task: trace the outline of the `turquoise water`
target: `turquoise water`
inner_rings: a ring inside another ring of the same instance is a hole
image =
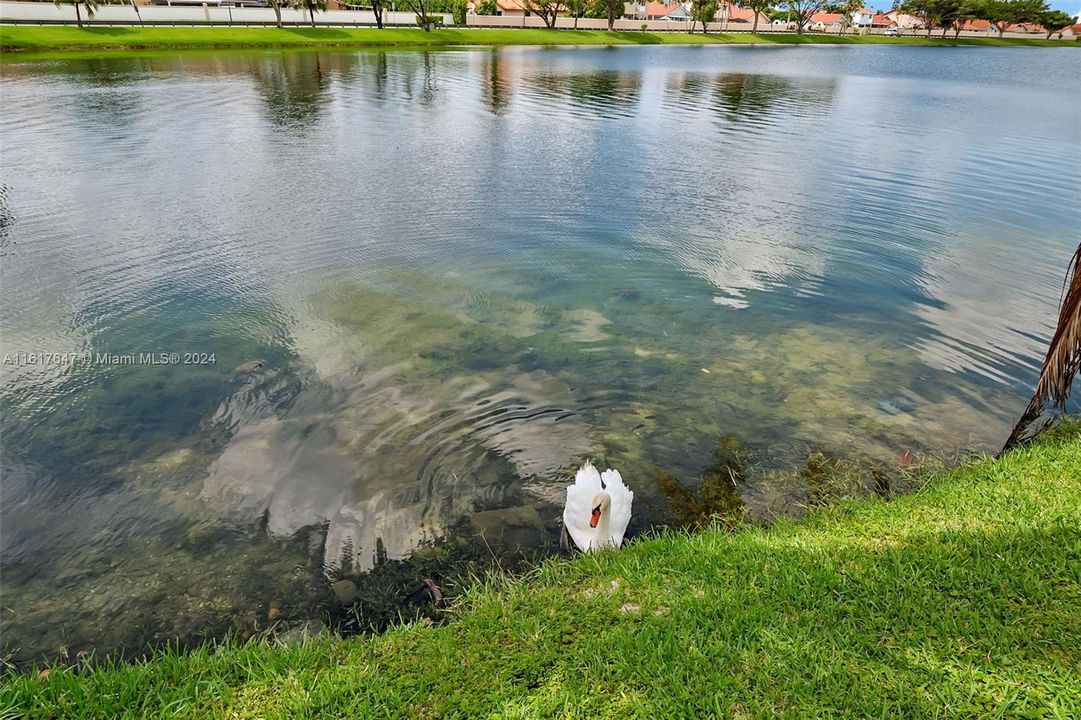
[[[205,53],[3,63],[2,351],[4,645],[16,657],[219,632],[261,616],[269,599],[286,597],[297,615],[317,610],[324,566],[372,567],[378,544],[398,559],[478,511],[535,508],[538,546],[552,540],[570,470],[589,456],[619,468],[636,494],[635,533],[667,518],[657,469],[689,482],[707,466],[719,438],[736,435],[755,459],[739,491],[757,516],[791,512],[808,490],[783,474],[813,451],[895,467],[919,456],[996,449],[1025,404],[1054,318],[1065,266],[1081,230],[1081,101],[1073,91],[1081,56],[1067,49],[852,47],[762,48],[650,47],[441,52]]]

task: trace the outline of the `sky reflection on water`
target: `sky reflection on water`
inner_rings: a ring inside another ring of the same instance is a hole
[[[718,437],[736,432],[767,468],[797,464],[810,447],[890,462],[903,452],[994,449],[1023,405],[1051,326],[1065,262],[1081,228],[1081,100],[1064,90],[1080,68],[1076,53],[1053,49],[660,47],[442,52],[212,53],[4,63],[4,176],[13,223],[3,233],[3,352],[214,352],[216,364],[188,366],[4,365],[0,370],[4,428],[3,552],[7,637],[34,651],[56,645],[58,616],[81,642],[107,646],[131,642],[130,627],[158,638],[236,619],[280,581],[305,594],[311,555],[334,561],[348,548],[361,568],[371,565],[377,538],[397,558],[474,511],[532,503],[553,523],[569,467],[592,455],[616,464],[643,499],[637,530],[658,515],[654,468],[691,478],[705,466]],[[192,605],[181,614],[147,614],[165,567],[186,578]],[[747,499],[762,513],[777,509],[768,488],[751,487]],[[318,532],[287,551],[267,540],[313,528]],[[85,603],[91,588],[109,600]]]

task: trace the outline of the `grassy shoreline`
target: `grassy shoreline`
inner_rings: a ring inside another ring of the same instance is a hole
[[[701,33],[608,32],[589,30],[502,29],[439,29],[428,33],[408,28],[371,29],[323,28],[138,27],[90,27],[82,29],[66,26],[0,26],[0,51],[12,54],[81,51],[111,52],[127,50],[171,49],[390,47],[442,47],[532,45],[541,46],[564,45],[739,44],[876,44],[934,46],[976,45],[981,46],[1075,46],[1079,43],[1031,38],[943,38],[797,34]]]
[[[293,718],[314,717],[827,717],[1078,717],[1081,711],[1081,507],[1081,426],[1075,423],[1000,459],[984,459],[930,478],[922,490],[890,500],[860,499],[817,511],[803,521],[729,533],[719,530],[647,538],[615,552],[548,562],[526,577],[480,584],[453,609],[450,624],[404,626],[372,638],[320,639],[288,648],[257,640],[243,645],[206,646],[189,653],[161,651],[149,660],[7,677],[0,684],[0,709],[21,717],[166,717]]]

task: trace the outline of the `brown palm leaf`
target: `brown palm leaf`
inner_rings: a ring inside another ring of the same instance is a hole
[[[1081,244],[1079,244],[1071,260],[1064,284],[1064,291],[1057,326],[1044,359],[1034,395],[1004,446],[1003,451],[1020,445],[1027,429],[1042,413],[1046,402],[1051,401],[1053,407],[1064,408],[1074,379],[1081,368]]]

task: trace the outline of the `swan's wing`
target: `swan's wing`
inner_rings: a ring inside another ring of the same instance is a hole
[[[591,493],[595,494],[602,489],[602,477],[595,467],[590,461],[586,461],[576,473],[575,486],[582,487],[588,489]]]
[[[613,545],[618,547],[621,543],[625,532],[631,518],[634,493],[625,485],[619,472],[613,469],[608,469],[601,475],[605,488],[611,499],[609,526]]]
[[[567,487],[567,499],[563,517],[564,526],[579,549],[588,551],[595,534],[595,529],[589,526],[592,508],[592,500],[601,489],[601,475],[591,463],[587,462],[577,471],[575,483]]]

